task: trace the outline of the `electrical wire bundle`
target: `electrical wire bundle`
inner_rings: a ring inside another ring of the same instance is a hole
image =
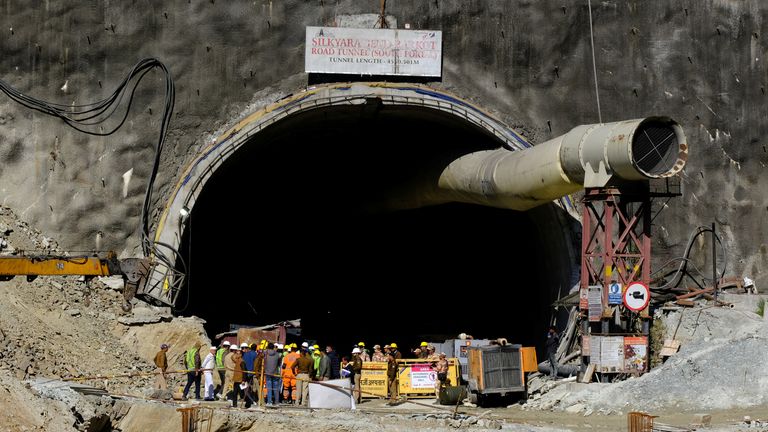
[[[705,276],[693,263],[690,256],[696,238],[708,232],[713,234],[714,240],[721,246],[721,255],[724,261],[718,279],[723,279],[727,268],[727,255],[724,244],[718,235],[710,227],[699,226],[692,232],[686,245],[685,251],[683,256],[673,258],[666,262],[657,270],[653,272],[651,276],[657,275],[663,272],[666,267],[675,262],[680,261],[676,270],[664,273],[661,277],[656,277],[657,280],[667,281],[653,289],[660,292],[665,290],[677,288],[681,283],[686,275],[700,286],[703,285],[696,280],[688,269],[689,266],[698,274],[704,284],[710,282],[714,285],[714,280]]]
[[[43,101],[19,92],[4,81],[0,79],[0,90],[13,100],[26,107],[60,119],[75,130],[94,136],[107,136],[113,134],[125,123],[132,104],[137,87],[147,73],[156,68],[161,70],[165,78],[165,99],[160,134],[155,147],[155,156],[150,176],[148,180],[141,215],[141,238],[143,254],[148,257],[153,256],[171,272],[174,273],[174,285],[180,286],[186,269],[179,253],[170,245],[153,241],[150,234],[150,208],[154,184],[160,165],[160,159],[166,139],[175,101],[175,87],[170,72],[162,62],[154,58],[146,58],[139,61],[129,72],[113,92],[106,98],[96,102],[82,105],[66,105]],[[105,127],[126,97],[127,105],[120,121],[112,127]],[[181,264],[182,271],[175,270],[177,258]],[[170,250],[170,257],[160,247]]]

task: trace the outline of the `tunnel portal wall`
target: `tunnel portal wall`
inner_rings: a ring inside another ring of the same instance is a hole
[[[157,57],[167,64],[177,84],[177,102],[158,181],[154,217],[158,217],[177,180],[180,171],[236,120],[307,86],[302,57],[305,26],[332,26],[345,16],[379,11],[379,0],[301,1],[232,1],[36,2],[7,0],[0,4],[0,51],[3,55],[0,77],[26,94],[69,105],[97,100],[107,95],[130,67],[143,57]],[[765,27],[768,5],[761,1],[702,0],[631,0],[593,3],[595,59],[604,122],[666,114],[682,123],[691,144],[690,161],[683,176],[684,197],[671,202],[654,222],[654,252],[657,263],[680,254],[693,227],[715,223],[726,244],[731,274],[748,275],[765,287],[768,262],[768,229],[762,222],[768,209],[766,136],[768,131]],[[534,143],[543,142],[581,124],[597,122],[587,4],[523,1],[443,0],[432,2],[392,2],[386,10],[402,28],[443,30],[444,46],[443,77],[429,87],[446,90],[485,109]],[[0,191],[3,205],[14,208],[28,222],[60,240],[62,247],[69,250],[116,249],[124,256],[139,254],[138,227],[140,211],[159,127],[162,98],[160,75],[151,73],[136,93],[135,103],[125,126],[114,135],[94,139],[0,97]],[[706,244],[695,247],[696,265],[706,273]]]

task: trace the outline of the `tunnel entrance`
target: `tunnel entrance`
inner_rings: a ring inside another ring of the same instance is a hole
[[[360,105],[323,108],[295,114],[257,133],[215,171],[198,196],[183,234],[180,251],[188,265],[188,280],[176,305],[178,313],[203,317],[210,336],[229,329],[230,324],[263,325],[301,317],[304,339],[333,344],[343,349],[362,339],[371,345],[395,342],[407,348],[424,339],[441,340],[464,332],[479,337],[505,337],[514,343],[540,345],[551,316],[550,303],[573,283],[573,258],[568,256],[569,230],[562,225],[564,212],[553,204],[525,212],[446,202],[434,185],[442,169],[453,159],[476,150],[497,148],[501,145],[492,134],[449,114],[428,109],[383,106],[373,101]]]

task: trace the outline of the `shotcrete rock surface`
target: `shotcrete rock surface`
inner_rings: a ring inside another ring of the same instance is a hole
[[[381,10],[379,0],[347,0],[308,2],[303,0],[122,2],[50,2],[33,5],[21,0],[10,0],[3,3],[0,77],[26,94],[68,105],[103,99],[132,65],[142,57],[157,57],[168,65],[177,85],[176,108],[155,192],[155,209],[160,209],[182,166],[219,132],[249,111],[301,90],[308,84],[303,69],[305,26],[330,26]],[[595,59],[603,122],[660,114],[674,117],[684,126],[691,146],[690,162],[683,178],[684,197],[674,201],[655,221],[657,260],[678,255],[692,227],[716,222],[736,274],[745,274],[765,286],[768,233],[762,221],[766,207],[766,142],[766,37],[763,31],[768,5],[756,0],[593,1]],[[389,2],[387,12],[400,28],[443,30],[444,46],[442,80],[429,83],[476,103],[537,143],[561,134],[579,124],[598,122],[587,4],[528,1],[445,0],[425,2]],[[125,127],[110,137],[90,137],[0,97],[0,191],[3,203],[13,207],[24,219],[59,239],[67,250],[115,249],[127,255],[137,255],[139,213],[157,139],[163,94],[161,76],[151,72],[139,88]],[[701,256],[707,245],[698,244],[694,251]]]

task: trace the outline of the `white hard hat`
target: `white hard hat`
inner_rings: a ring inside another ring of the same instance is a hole
[[[239,350],[239,347],[236,345],[231,345],[230,348],[230,350]]]
[[[310,345],[306,342],[303,342],[301,346],[304,348],[308,348],[309,346]]]
[[[230,346],[231,344],[230,342],[225,340],[222,345],[225,346]]]
[[[357,353],[359,354],[361,352],[359,348],[357,347],[355,347],[352,351],[353,354]]]
[[[246,343],[244,342],[240,344],[240,348],[244,348],[250,346]]]
[[[211,345],[210,350],[218,350],[218,347],[214,346],[212,346]]]
[[[282,349],[284,345],[277,343],[275,344],[274,345],[275,349]]]

